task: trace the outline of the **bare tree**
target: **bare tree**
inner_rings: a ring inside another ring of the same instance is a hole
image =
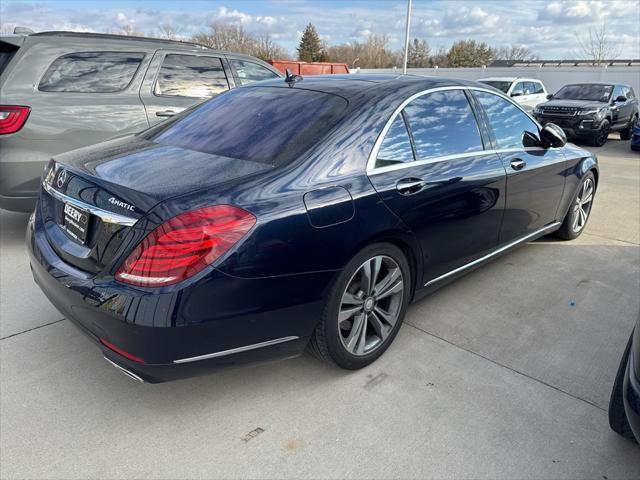
[[[398,65],[398,56],[387,47],[388,39],[386,35],[370,35],[365,42],[356,42],[343,44],[329,47],[327,53],[329,61],[336,62],[346,63],[351,67],[355,67],[357,62],[357,66],[363,68],[388,68]]]
[[[256,40],[252,35],[245,31],[243,27],[238,25],[229,25],[218,22],[213,22],[210,26],[208,31],[197,33],[192,38],[193,41],[206,45],[214,49],[225,50],[250,54],[255,48]]]
[[[122,35],[131,36],[143,36],[145,35],[141,32],[137,31],[136,30],[133,24],[129,23],[126,23],[121,29],[119,33]]]
[[[607,31],[607,27],[605,21],[598,27],[589,28],[588,32],[581,36],[576,33],[576,37],[584,58],[591,61],[596,65],[600,65],[607,60],[612,60],[618,57],[621,51],[621,45],[614,43]]]
[[[263,60],[281,59],[282,60],[291,58],[290,57],[289,53],[282,47],[273,41],[267,33],[256,38],[255,49],[252,54],[257,57]]]
[[[178,39],[182,30],[181,26],[177,26],[170,22],[160,23],[157,34],[157,37],[170,40],[174,40]]]
[[[536,60],[538,57],[531,52],[526,46],[520,45],[513,45],[505,46],[498,49],[496,53],[496,60],[519,61],[529,61]]]
[[[430,48],[428,44],[425,39],[414,38],[412,42],[409,44],[408,53],[408,67],[413,68],[421,68],[428,67],[429,65]]]

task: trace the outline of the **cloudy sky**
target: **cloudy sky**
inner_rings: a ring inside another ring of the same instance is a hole
[[[229,0],[223,1],[201,0],[106,0],[100,1],[60,0],[28,1],[0,0],[0,26],[5,31],[15,25],[27,26],[35,30],[64,30],[109,32],[116,33],[128,24],[140,32],[153,33],[161,23],[169,23],[178,28],[184,37],[204,29],[214,20],[243,25],[247,31],[269,34],[289,51],[293,52],[304,26],[311,21],[329,44],[363,40],[370,34],[387,34],[392,48],[400,48],[403,39],[406,0]],[[528,0],[481,0],[472,1],[414,0],[411,35],[425,38],[432,47],[448,46],[455,40],[469,38],[485,41],[497,47],[509,44],[525,45],[541,58],[578,58],[582,57],[576,37],[605,22],[612,39],[618,43],[621,58],[640,58],[640,0],[613,0],[607,1],[571,0],[548,1]]]

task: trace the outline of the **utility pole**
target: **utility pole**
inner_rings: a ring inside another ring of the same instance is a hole
[[[404,56],[403,69],[403,74],[407,74],[408,50],[409,44],[410,24],[412,0],[408,0],[407,7],[406,23],[405,34]]]

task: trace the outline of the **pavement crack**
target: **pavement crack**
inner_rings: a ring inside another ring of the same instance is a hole
[[[639,246],[640,244],[629,241],[616,238],[592,233],[588,232],[584,232],[583,234],[588,236],[592,236],[609,240],[612,240],[631,245],[635,246]]]
[[[513,368],[505,364],[496,361],[484,355],[464,347],[456,344],[451,341],[427,331],[410,323],[405,320],[403,323],[421,332],[445,342],[446,343],[466,352],[483,359],[493,364],[506,369],[512,372],[548,387],[572,398],[592,406],[604,412],[608,411],[597,404],[573,394],[558,387]]]
[[[0,338],[0,341],[3,340],[7,339],[26,333],[48,326],[59,323],[65,320],[66,320],[66,318],[62,318],[62,319],[57,320],[47,323],[19,332],[5,336]]]

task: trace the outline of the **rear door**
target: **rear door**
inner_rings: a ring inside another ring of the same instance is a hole
[[[473,94],[482,108],[492,132],[494,145],[507,172],[507,192],[506,205],[500,237],[500,244],[507,243],[538,231],[557,221],[558,209],[563,192],[565,180],[566,159],[562,148],[543,148],[539,146],[525,146],[524,137],[526,131],[539,138],[539,125],[519,108],[507,99],[492,92],[473,90]]]
[[[215,55],[196,52],[190,52],[166,50],[158,50],[146,74],[140,93],[150,125],[154,125],[169,118],[187,108],[205,101],[235,86],[226,58],[221,55]]]
[[[368,170],[370,180],[388,207],[411,228],[422,246],[424,270],[423,285],[495,249],[497,244],[504,206],[505,182],[505,171],[500,157],[492,151],[484,149],[483,136],[464,89],[445,89],[428,92],[410,102],[393,120],[382,134],[378,145],[374,149]]]

